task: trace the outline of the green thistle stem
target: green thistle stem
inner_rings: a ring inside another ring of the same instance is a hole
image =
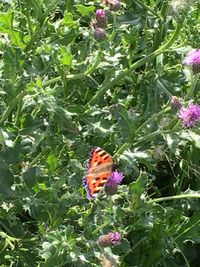
[[[19,95],[14,98],[13,99],[9,104],[7,108],[3,114],[0,120],[0,125],[2,125],[7,119],[8,118],[12,111],[15,107],[18,102],[18,101],[22,101],[22,99],[26,93],[24,92],[20,93]]]
[[[155,17],[160,18],[159,14],[156,13],[158,12],[156,12],[150,7],[145,4],[144,1],[136,0],[134,1],[137,3],[145,9],[154,15]]]
[[[110,40],[113,41],[115,37],[117,29],[117,19],[115,11],[113,14],[113,30],[111,35]]]
[[[193,194],[183,194],[172,196],[158,198],[147,201],[147,204],[158,203],[160,202],[180,199],[193,198],[200,198],[200,194],[195,193]]]
[[[191,77],[191,88],[189,94],[188,93],[189,99],[192,95],[193,96],[197,83],[200,77],[200,74],[199,73],[194,76],[193,77],[193,73],[192,69],[190,73]]]

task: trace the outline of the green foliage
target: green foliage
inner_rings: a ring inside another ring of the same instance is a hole
[[[161,267],[198,266],[200,241],[200,227],[199,210],[200,162],[199,158],[200,140],[199,124],[191,129],[183,128],[174,109],[170,105],[171,95],[178,95],[184,104],[190,101],[198,102],[200,92],[199,74],[195,75],[181,64],[185,54],[191,47],[198,48],[199,42],[199,1],[194,1],[194,5],[178,12],[173,11],[170,1],[145,1],[133,0],[122,1],[120,10],[112,13],[106,5],[108,21],[105,41],[97,42],[93,36],[92,20],[97,9],[106,6],[100,1],[66,0],[10,0],[0,2],[0,46],[1,50],[0,67],[1,82],[0,95],[0,250],[0,265],[4,266],[85,267],[112,266],[102,257],[109,257],[118,262],[113,266],[132,267]],[[119,164],[118,168],[125,176],[115,195],[107,196],[103,190],[92,202],[87,199],[85,190],[81,184],[90,149],[95,146],[99,146],[108,151]],[[111,248],[101,248],[97,241],[100,235],[105,234],[115,230],[122,234],[122,240],[120,244]]]

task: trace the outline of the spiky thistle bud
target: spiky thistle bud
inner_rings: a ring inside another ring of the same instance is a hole
[[[97,41],[101,41],[105,39],[106,35],[106,33],[104,29],[100,28],[95,28],[94,31],[93,35],[94,37]]]

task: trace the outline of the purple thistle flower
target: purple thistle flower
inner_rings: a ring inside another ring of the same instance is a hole
[[[113,171],[111,176],[108,180],[106,184],[106,186],[115,186],[121,183],[123,179],[124,178],[123,173],[117,171]]]
[[[118,187],[118,186],[122,181],[124,177],[123,174],[117,171],[113,171],[111,176],[108,180],[105,187],[105,191],[107,195],[113,195],[117,193]]]
[[[182,121],[183,122],[183,126],[190,128],[194,126],[196,123],[200,121],[200,106],[196,104],[191,103],[187,106],[189,107],[182,107],[179,112],[179,117]]]
[[[98,242],[101,246],[105,247],[115,245],[119,245],[121,242],[121,234],[118,232],[109,232],[108,234],[102,235],[99,237]]]
[[[121,240],[121,234],[118,232],[109,232],[108,234],[112,244],[115,245],[116,245],[120,244]]]
[[[186,56],[183,61],[183,65],[184,64],[191,66],[192,66],[192,69],[194,73],[199,73],[200,71],[200,49],[194,49],[190,51]]]
[[[98,41],[104,40],[106,36],[106,33],[104,29],[100,28],[95,28],[94,33],[95,34],[93,34],[95,39]]]
[[[96,19],[97,27],[100,28],[106,28],[107,24],[107,19],[105,10],[101,9],[97,9],[96,12]]]

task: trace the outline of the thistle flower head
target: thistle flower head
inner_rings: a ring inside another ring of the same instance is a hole
[[[96,17],[97,27],[100,28],[106,28],[107,24],[107,18],[106,13],[104,9],[97,9],[96,12]]]
[[[119,245],[121,242],[121,234],[118,232],[112,232],[108,233],[110,239],[113,245]]]
[[[100,28],[95,28],[94,31],[93,35],[94,37],[97,41],[101,41],[105,39],[106,35],[106,33],[104,29]]]
[[[115,186],[121,183],[123,179],[124,178],[123,173],[117,171],[113,171],[111,176],[108,180],[106,184],[106,186]]]
[[[106,17],[106,13],[104,9],[97,9],[96,12],[96,17]]]
[[[199,73],[200,71],[200,49],[194,49],[190,51],[186,56],[183,61],[183,64],[192,66],[192,69],[194,73]]]
[[[102,235],[99,237],[98,242],[101,246],[105,247],[115,245],[119,245],[121,242],[121,234],[118,232],[109,232],[108,234]]]
[[[196,104],[191,103],[187,106],[189,107],[182,107],[179,112],[179,118],[182,120],[183,126],[190,128],[194,126],[196,123],[200,121],[200,106]]]
[[[107,195],[112,195],[116,194],[118,190],[118,186],[122,181],[123,177],[124,178],[123,174],[117,171],[113,171],[111,176],[108,180],[105,186],[105,191]]]

